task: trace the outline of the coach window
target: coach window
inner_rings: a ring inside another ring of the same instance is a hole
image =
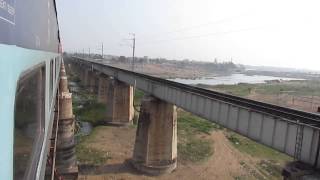
[[[38,162],[40,157],[41,148],[43,140],[44,129],[45,107],[45,68],[44,63],[22,74],[18,82],[17,86],[15,102],[14,133],[14,179],[34,179]]]

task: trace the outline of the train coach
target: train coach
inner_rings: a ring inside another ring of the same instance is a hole
[[[59,78],[60,66],[62,61],[60,40],[56,6],[55,0],[0,0],[0,90],[1,94],[0,101],[0,179],[6,180],[17,179],[44,179],[49,149],[52,130]]]

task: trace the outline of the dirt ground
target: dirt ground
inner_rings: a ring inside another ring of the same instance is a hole
[[[214,153],[207,161],[198,163],[186,162],[178,158],[178,165],[176,170],[170,174],[160,176],[156,177],[143,175],[136,171],[130,164],[130,159],[132,155],[136,129],[132,127],[103,127],[95,134],[95,138],[87,144],[92,148],[96,148],[110,153],[111,159],[107,161],[104,165],[96,167],[94,166],[88,166],[80,165],[80,173],[79,180],[128,180],[126,179],[134,180],[143,179],[147,180],[158,179],[162,180],[185,179],[187,180],[192,179],[202,180],[215,179],[232,180],[238,177],[247,177],[244,179],[255,179],[249,174],[253,169],[255,172],[255,166],[253,165],[257,160],[248,155],[241,153],[231,145],[222,130],[214,131],[209,135],[200,136],[213,141]]]

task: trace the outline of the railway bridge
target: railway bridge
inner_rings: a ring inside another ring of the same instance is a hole
[[[320,145],[320,115],[265,103],[183,84],[114,67],[92,60],[76,57],[69,57],[64,60],[71,71],[76,71],[85,85],[89,87],[91,92],[97,93],[98,101],[106,104],[107,108],[106,121],[111,124],[123,125],[132,123],[134,114],[133,101],[133,92],[136,88],[145,92],[142,102],[136,135],[132,163],[135,168],[143,172],[154,175],[169,173],[177,167],[177,118],[176,107],[179,107],[203,118],[218,124],[226,128],[267,146],[293,157],[296,161],[289,164],[284,168],[283,173],[284,177],[288,179],[293,179],[297,176],[306,176],[320,167],[319,157]]]

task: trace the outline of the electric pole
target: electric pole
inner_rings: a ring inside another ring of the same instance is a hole
[[[134,71],[135,63],[134,64],[135,58],[135,33],[131,33],[131,35],[134,37],[132,39],[133,43],[132,48],[133,50],[132,55],[133,53],[132,58],[132,71]]]
[[[101,52],[102,58],[103,60],[103,41],[102,43],[102,48],[101,46],[102,54]]]
[[[131,43],[129,44],[120,44],[121,46],[124,45],[128,46],[132,48],[132,59],[131,66],[132,64],[131,70],[134,71],[135,64],[134,60],[135,62],[135,45],[136,41],[135,37],[135,33],[129,33],[130,37],[131,36],[133,37],[129,39],[124,39],[122,40],[127,40],[132,41],[132,45]]]
[[[90,57],[90,48],[88,49],[89,51],[87,52],[89,52],[88,56]]]

